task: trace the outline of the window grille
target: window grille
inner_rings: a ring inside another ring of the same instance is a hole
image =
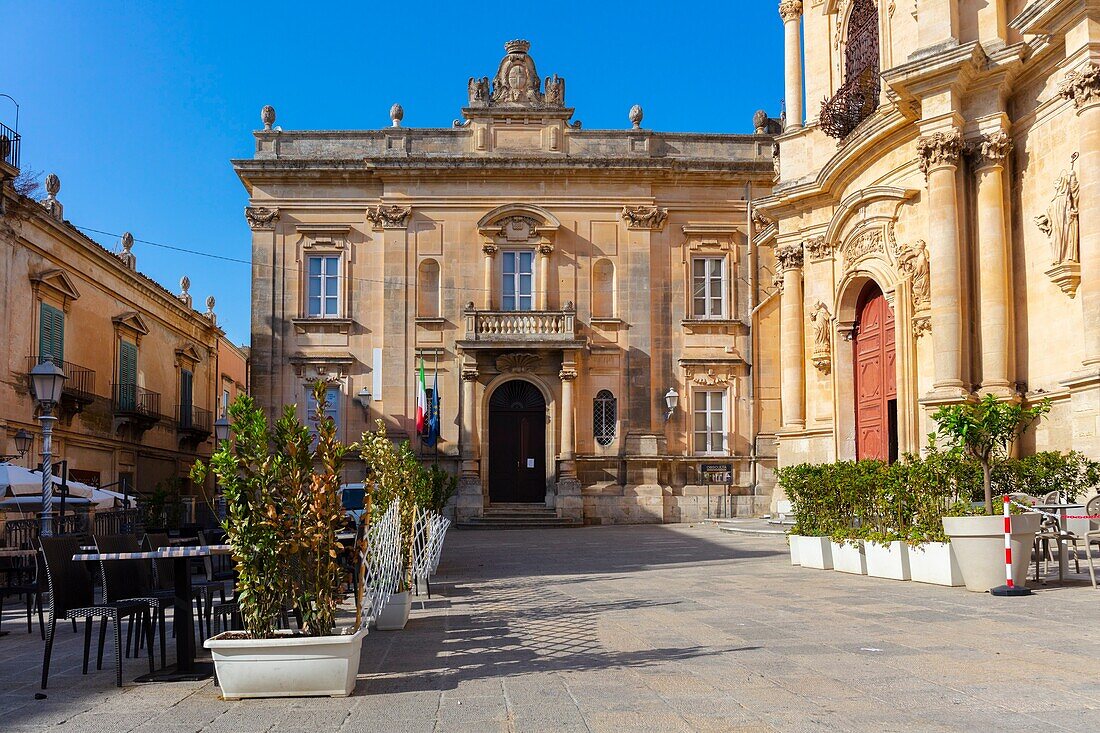
[[[601,446],[609,446],[615,441],[617,427],[617,400],[609,390],[600,390],[594,399],[593,420],[593,431],[596,442]]]
[[[833,97],[823,102],[820,117],[820,124],[823,131],[830,136],[842,140],[874,112],[878,105],[880,88],[879,69],[879,41],[878,12],[874,0],[856,0],[849,19],[844,52],[845,66],[844,83]]]

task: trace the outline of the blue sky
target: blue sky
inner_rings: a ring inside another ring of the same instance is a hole
[[[23,168],[59,174],[67,219],[79,226],[112,234],[89,234],[110,248],[127,229],[140,239],[249,261],[250,235],[242,213],[247,197],[228,160],[251,155],[261,106],[272,103],[283,129],[360,129],[386,126],[391,103],[403,104],[406,127],[448,127],[464,103],[468,76],[493,76],[507,39],[528,38],[541,76],[557,73],[566,79],[567,102],[587,128],[625,128],[630,105],[643,104],[646,128],[675,131],[751,132],[753,111],[762,107],[777,115],[782,94],[782,29],[775,0],[747,0],[719,3],[585,3],[575,5],[519,2],[334,4],[275,2],[0,2],[0,91],[19,100]],[[235,342],[248,343],[250,267],[160,248],[139,241],[135,247],[140,269],[176,292],[179,275],[189,274],[196,305],[215,294],[220,322]],[[0,97],[0,122],[14,126],[15,107]]]

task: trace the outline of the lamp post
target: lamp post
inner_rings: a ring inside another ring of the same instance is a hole
[[[63,370],[50,360],[46,360],[34,367],[31,372],[32,383],[36,400],[39,410],[39,419],[42,425],[42,503],[40,536],[47,537],[52,536],[52,525],[51,520],[53,495],[51,454],[52,450],[52,431],[53,423],[56,419],[51,412],[60,400],[66,377]]]
[[[33,436],[24,429],[19,429],[15,435],[14,439],[16,450],[16,454],[6,455],[0,456],[0,461],[6,461],[15,458],[22,459],[26,454],[30,448],[33,441]]]
[[[214,429],[216,444],[215,448],[216,450],[229,440],[231,426],[224,412],[220,418],[214,422]],[[219,521],[225,521],[226,510],[225,501],[215,474],[216,505]]]

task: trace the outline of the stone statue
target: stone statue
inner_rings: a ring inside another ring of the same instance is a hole
[[[817,301],[809,316],[813,329],[814,345],[813,350],[814,354],[828,353],[831,345],[831,314],[826,305],[821,301]]]
[[[564,106],[564,80],[556,74],[545,78],[545,94],[544,98],[546,107],[559,107]]]
[[[919,307],[928,303],[930,299],[929,266],[929,255],[924,240],[918,240],[914,244],[904,248],[899,257],[899,270],[911,276],[913,301],[915,306]]]
[[[487,105],[489,100],[489,81],[487,77],[480,78],[470,77],[468,84],[469,107],[482,107]]]
[[[1052,264],[1059,265],[1068,262],[1079,262],[1079,227],[1078,218],[1079,196],[1079,183],[1072,165],[1079,155],[1074,152],[1069,172],[1062,171],[1055,185],[1055,195],[1048,206],[1046,213],[1035,217],[1035,222],[1042,232],[1049,237],[1051,246]]]

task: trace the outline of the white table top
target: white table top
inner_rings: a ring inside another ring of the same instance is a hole
[[[231,549],[229,545],[207,545],[203,546],[168,547],[153,551],[110,553],[78,553],[73,556],[73,561],[95,561],[192,558],[231,554]]]

